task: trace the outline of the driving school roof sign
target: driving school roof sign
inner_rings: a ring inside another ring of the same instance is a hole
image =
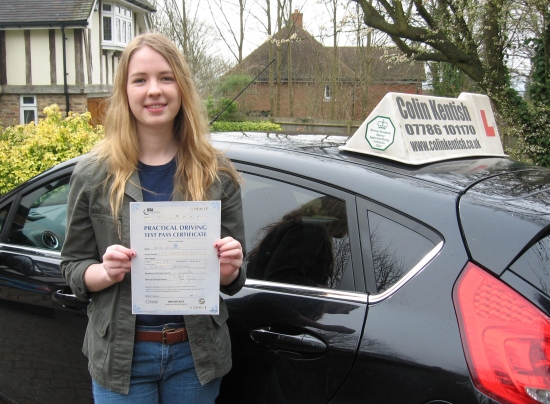
[[[373,155],[415,165],[461,157],[476,156],[505,156],[488,96],[463,92],[458,98],[449,98],[411,94],[388,93],[345,145],[339,149]]]

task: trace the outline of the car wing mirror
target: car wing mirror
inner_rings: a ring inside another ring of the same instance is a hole
[[[5,266],[12,270],[22,274],[26,276],[38,276],[43,274],[41,270],[37,266],[35,262],[29,257],[22,255],[15,254],[1,253],[0,256],[0,264]]]

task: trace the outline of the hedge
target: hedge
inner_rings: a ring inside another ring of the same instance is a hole
[[[222,121],[216,121],[211,126],[211,132],[252,132],[256,131],[263,132],[267,132],[280,131],[281,129],[280,125],[267,121],[259,121],[261,122],[253,121],[236,122]]]
[[[33,122],[23,125],[10,126],[4,129],[0,127],[0,180],[0,195],[47,169],[59,163],[88,152],[94,144],[103,138],[103,126],[94,127],[90,124],[91,116],[89,112],[81,114],[69,112],[68,118],[62,119],[61,113],[57,105],[52,105],[44,109],[45,119],[40,119],[37,125]]]

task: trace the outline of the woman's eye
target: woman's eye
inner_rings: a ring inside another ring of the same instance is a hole
[[[162,78],[163,81],[167,81],[171,82],[175,80],[174,79],[173,77],[166,77]]]

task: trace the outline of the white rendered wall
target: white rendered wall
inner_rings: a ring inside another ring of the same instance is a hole
[[[102,83],[100,74],[101,70],[101,65],[102,61],[101,54],[100,34],[101,26],[99,19],[99,12],[94,12],[92,18],[92,28],[89,35],[91,44],[91,52],[92,74],[92,84],[97,85]]]
[[[32,85],[50,85],[50,63],[49,40],[49,30],[31,30],[30,33],[31,61]]]
[[[6,62],[7,84],[10,85],[26,85],[26,72],[25,49],[24,30],[5,30],[6,50]]]
[[[74,29],[65,29],[65,36],[67,39],[65,44],[66,48],[67,78],[67,85],[74,85],[76,81],[75,68]],[[61,29],[56,29],[56,57],[57,79],[57,85],[64,85],[63,54],[63,41]]]

